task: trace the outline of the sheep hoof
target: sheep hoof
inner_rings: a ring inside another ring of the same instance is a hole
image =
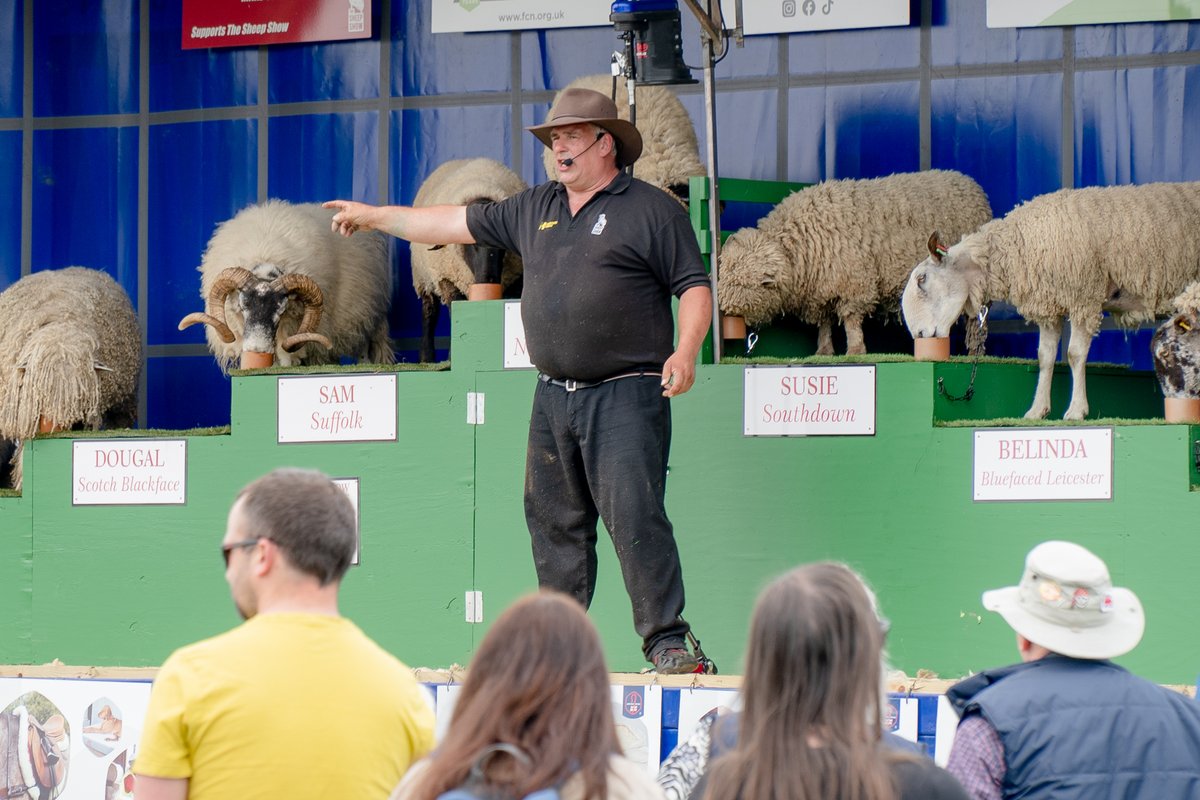
[[[1068,408],[1063,418],[1065,420],[1082,420],[1086,418],[1088,413],[1088,408],[1077,409],[1073,408]]]
[[[1048,406],[1042,407],[1034,406],[1027,411],[1024,416],[1025,419],[1044,419],[1048,414],[1049,410]]]

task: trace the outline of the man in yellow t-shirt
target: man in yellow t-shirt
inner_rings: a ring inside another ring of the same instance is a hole
[[[338,590],[355,548],[355,514],[347,497],[324,474],[281,468],[246,486],[233,504],[221,548],[233,600],[246,622],[229,632],[180,649],[167,659],[155,680],[135,766],[137,800],[207,800],[211,798],[386,798],[412,762],[433,748],[433,713],[411,671],[338,613]]]

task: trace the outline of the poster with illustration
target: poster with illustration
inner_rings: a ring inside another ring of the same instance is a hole
[[[610,687],[614,719],[616,723],[618,741],[626,757],[647,771],[652,777],[657,775],[660,762],[662,723],[662,688],[658,686],[640,685],[614,685]]]

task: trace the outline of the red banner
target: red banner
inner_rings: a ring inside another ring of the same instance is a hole
[[[371,38],[371,0],[182,0],[183,19],[182,34],[182,48],[189,49]]]

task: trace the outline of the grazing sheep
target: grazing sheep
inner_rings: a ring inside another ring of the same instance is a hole
[[[1200,398],[1200,281],[1191,284],[1171,302],[1177,313],[1158,328],[1151,340],[1151,348],[1156,374],[1165,398]]]
[[[218,226],[210,239],[198,270],[201,274],[200,295],[206,302],[206,312],[189,314],[179,324],[180,330],[197,323],[207,323],[207,342],[223,372],[237,365],[243,352],[273,354],[276,363],[283,366],[336,363],[344,356],[379,364],[394,363],[387,320],[392,288],[392,272],[385,239],[379,233],[345,238],[331,232],[332,211],[315,204],[292,204],[274,199],[261,205],[251,205]]]
[[[41,426],[52,429],[116,427],[131,427],[137,416],[137,390],[142,362],[142,343],[139,323],[126,293],[104,272],[78,267],[69,268],[36,272],[17,281],[0,294],[0,428],[0,438],[20,442],[34,436]],[[20,445],[15,444],[12,485],[21,488]]]
[[[423,322],[419,358],[421,362],[434,361],[434,332],[442,306],[466,297],[473,283],[500,284],[505,297],[520,297],[522,264],[518,256],[500,249],[479,244],[426,245],[414,243],[410,246],[414,290],[422,302]],[[527,188],[525,182],[504,164],[486,158],[447,161],[433,171],[423,183],[414,199],[413,206],[456,205],[500,201]]]
[[[633,167],[633,176],[667,191],[684,202],[688,197],[689,177],[708,174],[700,158],[698,142],[693,123],[682,103],[669,89],[661,86],[645,86],[638,84],[636,88],[636,125],[643,139],[643,152]],[[613,96],[611,75],[601,74],[578,78],[562,89],[581,88],[595,90],[609,97]],[[629,120],[628,92],[624,78],[618,78],[615,100],[619,118]],[[553,151],[546,147],[542,157],[549,179],[557,179],[557,164]],[[558,101],[562,94],[560,90],[547,116],[547,122],[554,115]]]
[[[924,251],[929,228],[937,226],[956,235],[971,231],[992,217],[986,196],[975,180],[954,171],[935,170],[863,180],[837,180],[817,184],[789,195],[753,228],[741,229],[726,241],[719,260],[718,306],[726,314],[744,317],[747,325],[759,325],[787,312],[818,326],[818,354],[833,354],[832,325],[835,318],[845,327],[848,354],[866,353],[861,326],[864,318],[878,309],[893,313],[912,264]]]
[[[930,246],[931,254],[914,269],[903,295],[903,313],[913,336],[944,336],[960,313],[974,315],[989,300],[1009,300],[1028,321],[1039,325],[1039,376],[1033,402],[1025,417],[1044,418],[1050,409],[1052,375],[1064,317],[1072,321],[1068,357],[1074,387],[1065,419],[1083,419],[1088,413],[1085,366],[1091,339],[1099,330],[1103,310],[1110,311],[1120,325],[1138,325],[1168,311],[1170,299],[1200,275],[1200,183],[1157,183],[1144,185],[1067,189],[1036,197],[942,252]]]

